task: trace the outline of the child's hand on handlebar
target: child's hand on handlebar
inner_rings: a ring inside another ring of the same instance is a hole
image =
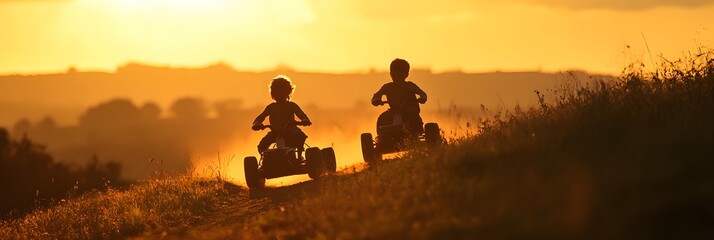
[[[307,120],[304,121],[296,122],[296,125],[303,126],[308,126],[312,125],[311,121]]]
[[[262,124],[254,124],[251,128],[252,130],[257,131],[264,129],[265,126]]]
[[[381,99],[376,99],[371,102],[373,106],[378,106],[383,105],[387,103],[386,101],[382,101]]]

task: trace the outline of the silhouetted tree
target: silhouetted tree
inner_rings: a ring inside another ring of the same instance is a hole
[[[170,108],[176,119],[187,120],[198,120],[207,118],[208,112],[203,101],[200,99],[187,97],[179,99],[172,104]]]
[[[52,118],[48,116],[46,117],[45,117],[37,123],[35,127],[36,127],[38,131],[45,132],[49,132],[54,131],[57,129],[57,125],[55,120]]]
[[[98,156],[95,153],[89,163],[89,164],[79,171],[80,185],[78,186],[78,190],[83,191],[94,189],[103,189],[106,184],[108,184],[120,182],[120,173],[121,167],[117,162],[100,163]]]
[[[10,143],[9,134],[6,129],[4,129],[0,128],[0,150],[4,150],[8,149],[9,143]],[[4,153],[2,152],[0,152],[0,153]]]
[[[12,212],[20,215],[30,211],[33,207],[45,205],[55,199],[66,197],[69,192],[74,191],[73,187],[76,183],[85,187],[78,189],[78,193],[94,189],[103,189],[109,186],[117,186],[125,184],[119,177],[121,166],[115,163],[100,164],[97,157],[88,167],[73,171],[66,165],[54,162],[51,156],[45,152],[45,147],[34,143],[25,137],[17,141],[11,139],[7,130],[0,127],[0,190],[3,196],[0,200],[0,216],[5,216]]]
[[[15,123],[13,131],[13,135],[16,136],[23,136],[27,135],[30,130],[32,126],[31,122],[26,118],[23,118]]]
[[[122,125],[133,124],[141,120],[142,113],[140,111],[131,101],[124,99],[117,99],[110,101],[91,108],[83,115],[80,118],[80,123],[85,126],[92,127],[101,127]]]
[[[160,117],[161,110],[159,106],[156,104],[152,102],[148,102],[143,105],[140,110],[142,115],[143,116],[145,120],[154,121],[158,120]]]

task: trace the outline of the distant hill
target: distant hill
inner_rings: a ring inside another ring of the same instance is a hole
[[[222,63],[201,68],[174,68],[130,63],[120,67],[114,72],[82,72],[72,68],[64,73],[33,75],[18,75],[0,76],[0,126],[10,127],[20,118],[38,119],[50,115],[61,124],[75,124],[78,116],[89,107],[100,102],[118,98],[130,99],[136,103],[154,102],[164,109],[178,98],[188,96],[202,98],[209,102],[230,99],[239,99],[246,108],[262,105],[270,101],[267,91],[269,80],[279,74],[290,76],[297,86],[294,100],[304,105],[315,105],[325,108],[343,108],[366,103],[373,93],[384,83],[391,81],[387,72],[339,73],[314,73],[283,69],[260,72],[249,72],[236,70]],[[462,107],[477,107],[481,105],[510,108],[516,104],[529,105],[536,101],[534,90],[545,90],[571,78],[571,74],[532,72],[516,72],[468,73],[456,72],[434,73],[428,70],[413,69],[409,79],[422,87],[430,95],[430,102],[424,107],[428,109],[447,108],[452,104]],[[587,80],[594,77],[583,72],[573,72],[572,75],[581,80]],[[609,76],[595,76],[605,78]]]

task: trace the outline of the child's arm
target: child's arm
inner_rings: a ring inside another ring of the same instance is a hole
[[[311,122],[308,117],[300,107],[295,103],[293,103],[294,108],[294,112],[297,117],[301,120],[302,124],[306,126],[310,126],[311,124]]]
[[[252,127],[253,130],[257,130],[255,131],[262,129],[259,127],[263,125],[262,124],[266,117],[270,115],[270,108],[272,104],[271,104],[267,106],[266,107],[263,112],[259,114],[253,122]]]
[[[414,93],[415,94],[419,96],[420,97],[416,100],[420,103],[423,104],[427,101],[427,95],[422,89],[418,87],[415,83],[411,82],[412,90]]]
[[[381,100],[382,98],[386,93],[385,86],[387,85],[385,84],[374,94],[371,100],[371,104],[374,106],[376,106],[384,104],[385,103]]]

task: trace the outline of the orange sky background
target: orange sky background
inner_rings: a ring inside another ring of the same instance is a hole
[[[251,95],[256,89],[239,89],[237,84],[258,84],[254,82],[228,79],[239,74],[216,63],[223,62],[238,70],[261,71],[287,65],[299,71],[339,73],[379,70],[377,77],[366,74],[321,76],[325,79],[374,79],[361,81],[361,87],[371,89],[366,91],[353,88],[352,97],[342,94],[342,106],[368,106],[368,97],[389,77],[384,71],[395,57],[405,58],[416,68],[430,68],[435,72],[543,71],[552,72],[576,69],[596,73],[618,75],[626,65],[636,61],[651,62],[645,39],[655,62],[659,55],[674,59],[701,46],[714,47],[714,0],[445,0],[439,1],[329,0],[0,0],[0,75],[67,72],[69,67],[75,67],[80,71],[114,71],[130,62],[159,66],[198,68],[213,65],[209,70],[225,73],[207,82],[193,75],[192,81],[180,81],[181,70],[165,70],[171,78],[143,82],[144,78],[125,73],[109,74],[88,73],[84,75],[62,74],[45,77],[7,77],[0,99],[0,123],[9,126],[22,117],[28,117],[35,125],[46,115],[58,120],[60,131],[73,131],[80,115],[90,107],[120,97],[143,103],[156,101],[164,110],[176,97],[193,96],[215,101],[228,97],[245,98],[242,107],[248,108],[270,102],[265,86],[272,76],[250,80],[260,81],[260,99]],[[424,114],[426,121],[437,121],[447,133],[460,126],[461,117],[433,115],[430,111],[451,108],[449,104],[476,108],[481,104],[507,108],[518,103],[527,104],[536,101],[532,91],[552,82],[540,79],[554,75],[525,73],[524,81],[496,81],[490,76],[448,74],[437,76],[428,71],[412,71],[412,77],[431,95]],[[310,136],[309,144],[335,147],[340,168],[362,162],[357,133],[373,130],[375,117],[385,108],[370,108],[364,111],[371,114],[342,130],[328,119],[305,130]],[[255,144],[265,132],[251,132],[247,124],[234,126],[234,138],[192,151],[190,158],[200,169],[215,163],[219,151],[223,157],[237,157],[229,168],[232,180],[243,181],[241,158],[255,153]],[[306,106],[316,103],[327,109],[330,105],[309,97],[318,91],[316,74],[293,74],[299,76],[296,99]],[[276,185],[304,180],[306,176],[271,181]],[[454,84],[459,79],[473,79],[469,88]],[[93,76],[105,76],[86,85],[75,85]],[[120,158],[100,151],[102,159]],[[74,154],[75,160],[90,159],[82,154]],[[170,86],[160,86],[166,81],[177,81]],[[35,82],[45,82],[44,86],[28,86]],[[320,97],[333,98],[336,93],[331,92]],[[48,144],[50,153],[57,144]],[[65,79],[59,87],[55,79]],[[130,151],[120,146],[118,152]],[[319,115],[315,107],[312,116]]]
[[[658,55],[675,58],[697,46],[714,46],[714,4],[706,0],[634,0],[630,1],[602,0],[567,1],[563,0],[480,0],[412,1],[353,0],[333,1],[301,0],[0,0],[0,74],[58,72],[75,65],[78,69],[112,71],[118,66],[131,61],[153,64],[192,67],[224,62],[239,69],[252,70],[270,69],[278,65],[288,65],[300,70],[328,72],[365,71],[371,68],[385,69],[389,60],[398,57],[406,58],[416,67],[432,67],[435,71],[462,70],[470,72],[532,70],[553,71],[579,69],[597,73],[617,74],[632,60],[650,61],[643,34],[656,61]]]

